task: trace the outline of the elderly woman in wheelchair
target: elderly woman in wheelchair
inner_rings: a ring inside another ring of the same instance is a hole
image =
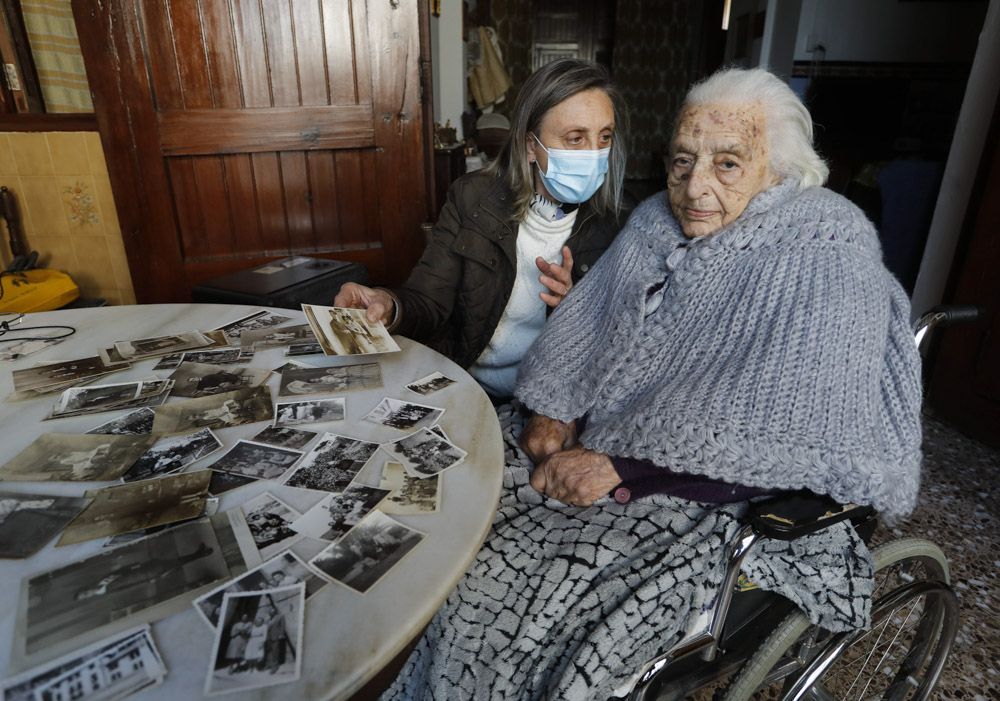
[[[882,264],[877,234],[859,209],[821,186],[828,170],[813,148],[810,114],[786,84],[763,70],[726,70],[691,88],[676,121],[668,165],[668,189],[640,205],[610,250],[561,304],[521,365],[516,397],[536,414],[523,426],[517,410],[499,409],[510,447],[503,494],[494,527],[475,563],[425,633],[386,698],[595,699],[647,693],[654,678],[661,698],[680,698],[716,675],[734,674],[726,698],[748,699],[769,681],[782,683],[787,698],[925,698],[947,654],[954,618],[944,558],[931,544],[904,541],[873,557],[866,545],[875,508],[890,520],[905,516],[915,507],[920,467],[920,374],[906,294]],[[868,629],[913,613],[920,627],[890,671],[877,644],[878,673],[843,683],[822,681],[852,660],[849,652]],[[874,602],[875,572],[884,570],[905,586]]]

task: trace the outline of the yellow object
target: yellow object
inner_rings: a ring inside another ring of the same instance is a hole
[[[45,269],[34,269],[26,271],[13,273],[4,272],[0,278],[0,313],[12,312],[27,313],[57,309],[77,299],[80,294],[79,289],[70,276],[60,271]]]

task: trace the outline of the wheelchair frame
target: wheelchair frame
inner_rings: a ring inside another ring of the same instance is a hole
[[[793,604],[777,594],[759,592],[753,605],[744,605],[740,599],[750,592],[736,594],[736,584],[744,558],[762,538],[793,539],[849,518],[867,543],[876,525],[876,514],[870,507],[837,507],[832,500],[813,496],[803,498],[813,515],[792,525],[770,513],[787,505],[789,499],[780,497],[751,505],[745,524],[728,546],[726,573],[707,628],[644,664],[628,698],[634,701],[676,701],[727,676],[732,676],[726,688],[714,696],[725,701],[746,701],[762,689],[782,682],[781,701],[831,701],[835,699],[821,679],[839,663],[850,658],[852,648],[863,644],[875,633],[863,630],[833,634],[811,624]],[[884,544],[874,550],[876,580],[894,575],[900,579],[886,591],[875,591],[872,603],[872,630],[893,622],[906,609],[905,626],[914,611],[919,610],[912,641],[897,670],[879,672],[892,677],[882,699],[927,699],[936,684],[952,648],[958,626],[958,602],[950,584],[947,559],[935,544],[919,539],[901,539]],[[923,315],[914,326],[915,342],[924,355],[934,328],[977,319],[981,310],[974,307],[938,307]],[[861,699],[871,684],[871,679],[858,691]],[[875,649],[862,660],[867,668]],[[887,658],[887,649],[876,662],[877,667]],[[881,645],[882,628],[873,645]],[[889,642],[895,644],[901,630]]]

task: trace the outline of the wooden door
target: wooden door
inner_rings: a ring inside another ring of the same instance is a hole
[[[295,253],[357,261],[367,266],[374,281],[392,284],[404,278],[423,248],[419,225],[427,219],[430,172],[427,103],[421,83],[426,31],[426,2],[387,0],[74,0],[73,5],[138,301],[188,301],[191,288],[203,280]]]
[[[1000,171],[1000,103],[997,104],[975,191],[973,195],[963,253],[956,260],[947,302],[955,304],[971,304],[983,307],[983,317],[976,323],[951,327],[941,331],[940,344],[934,358],[927,400],[937,413],[966,433],[990,445],[1000,448],[1000,275]]]

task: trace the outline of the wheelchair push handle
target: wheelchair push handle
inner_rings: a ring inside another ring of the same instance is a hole
[[[943,328],[959,323],[965,323],[974,322],[985,316],[985,308],[974,305],[942,305],[933,308],[921,316],[914,326],[915,341],[920,351],[924,352],[931,336],[933,331],[937,328]]]

